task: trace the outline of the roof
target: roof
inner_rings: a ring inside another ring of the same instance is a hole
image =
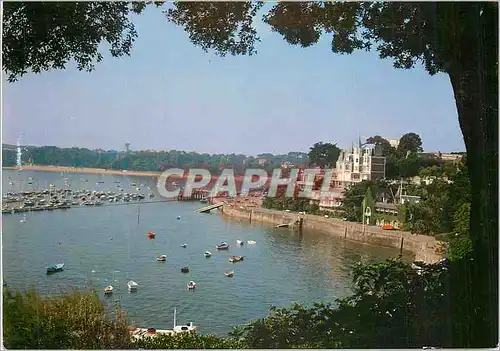
[[[409,199],[413,199],[411,198],[416,199],[420,199],[420,196],[410,195],[401,195],[401,197],[407,198]]]
[[[396,205],[391,203],[387,203],[377,202],[375,205],[376,208],[386,209],[393,210],[397,210],[397,206]]]

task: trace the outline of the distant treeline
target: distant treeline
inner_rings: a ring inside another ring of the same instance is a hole
[[[113,150],[92,150],[84,148],[61,148],[53,146],[33,147],[34,146],[23,147],[22,158],[23,164],[49,165],[127,170],[144,171],[162,171],[169,168],[203,168],[215,172],[223,168],[233,168],[236,174],[243,174],[246,168],[261,168],[270,171],[278,167],[284,162],[288,162],[297,166],[306,166],[309,161],[308,154],[301,152],[291,152],[281,155],[274,155],[269,153],[256,155],[256,157],[239,154],[212,154],[180,151],[176,150],[164,151],[139,151],[121,152]],[[2,166],[16,166],[16,151],[5,147],[2,151]]]

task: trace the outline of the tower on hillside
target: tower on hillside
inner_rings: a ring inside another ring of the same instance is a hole
[[[128,142],[126,143],[125,144],[125,150],[127,154],[129,153],[130,149],[130,143]]]

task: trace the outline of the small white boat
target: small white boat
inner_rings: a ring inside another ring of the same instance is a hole
[[[186,248],[187,246],[187,244],[185,243],[181,245],[181,247]]]
[[[244,245],[244,241],[242,240],[236,240],[237,244],[240,245]]]
[[[176,325],[176,310],[174,307],[174,324],[172,330],[161,330],[153,328],[145,328],[129,327],[129,331],[134,339],[138,340],[146,338],[150,338],[159,335],[170,335],[180,333],[196,333],[197,328],[191,321],[189,324],[181,325]]]
[[[204,256],[207,258],[211,257],[211,252],[207,251],[205,251]]]
[[[64,270],[63,269],[65,264],[64,263],[60,263],[49,267],[47,267],[47,274],[50,274]]]
[[[167,255],[162,255],[158,257],[157,256],[157,261],[162,262],[166,261],[167,257]]]
[[[109,286],[105,287],[104,292],[104,294],[112,294],[113,290],[113,288],[110,284]]]
[[[252,240],[248,240],[247,243],[248,244],[256,244],[256,241]]]
[[[229,261],[230,263],[234,263],[238,262],[243,261],[244,257],[242,256],[231,256],[229,257]]]
[[[180,220],[181,218],[181,216],[177,216],[177,220]]]
[[[227,277],[233,277],[234,275],[234,271],[227,271],[229,272],[225,272],[224,275]]]
[[[197,284],[193,281],[190,281],[187,285],[187,289],[190,290],[195,289],[196,285]]]
[[[129,281],[127,284],[129,291],[136,290],[137,290],[138,286],[138,285],[139,284],[134,281]]]

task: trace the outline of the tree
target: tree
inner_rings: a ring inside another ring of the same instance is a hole
[[[370,144],[374,144],[376,148],[380,150],[382,156],[386,157],[389,156],[393,148],[387,140],[378,135],[375,135],[375,136],[367,138],[366,143]]]
[[[137,3],[117,2],[113,3],[93,2],[54,3],[40,2],[14,2],[3,5],[3,69],[7,72],[9,81],[14,81],[28,72],[38,73],[52,69],[64,69],[70,60],[75,60],[79,70],[92,71],[95,63],[101,61],[103,57],[99,50],[100,42],[107,42],[110,46],[109,50],[112,56],[116,57],[130,54],[132,44],[137,36],[134,26],[128,17],[132,13],[140,13],[145,7],[145,3]]]
[[[338,159],[341,150],[335,144],[319,142],[313,145],[310,150],[308,154],[309,159],[309,163],[323,168],[326,167],[334,167],[336,162]]]
[[[376,199],[381,189],[386,187],[385,183],[377,181],[363,181],[353,185],[346,190],[342,202],[341,208],[345,213],[345,215],[348,221],[362,222],[362,208],[363,200],[368,189],[370,188],[374,198]]]
[[[421,168],[418,174],[420,178],[434,178],[443,176],[443,169],[437,166],[433,166],[431,167],[427,167]]]
[[[450,259],[458,259],[464,257],[471,252],[471,243],[469,230],[470,224],[470,203],[463,203],[454,214],[454,229],[451,235],[449,247],[449,253]]]
[[[415,153],[423,151],[421,138],[418,134],[414,133],[408,133],[403,135],[400,139],[397,149],[398,153],[403,157],[409,152]]]
[[[126,349],[130,344],[130,336],[125,318],[121,314],[117,314],[116,318],[109,318],[105,311],[104,304],[99,299],[96,293],[83,293],[76,291],[66,293],[59,297],[43,298],[36,290],[30,290],[24,293],[16,292],[4,287],[3,296],[4,345],[9,349]]]
[[[425,2],[415,3],[377,2],[340,2],[336,3],[314,2],[293,3],[283,2],[274,5],[264,17],[265,21],[290,44],[308,47],[318,42],[322,34],[332,35],[332,49],[334,53],[349,54],[356,50],[377,50],[382,58],[393,58],[395,67],[409,69],[420,61],[431,75],[442,72],[449,76],[453,90],[460,124],[467,152],[472,197],[471,206],[470,230],[473,250],[472,274],[468,276],[470,289],[463,297],[467,302],[469,317],[463,328],[470,331],[466,346],[491,346],[496,344],[498,337],[498,60],[498,4],[494,2]],[[130,11],[125,3],[18,3],[8,2],[3,4],[5,19],[3,26],[3,67],[12,80],[30,70],[35,73],[52,68],[62,68],[70,58],[76,58],[80,67],[91,68],[90,62],[95,58],[99,59],[96,42],[104,39],[112,42],[112,55],[126,54],[134,36],[126,16]],[[166,13],[168,19],[185,28],[192,43],[206,51],[213,50],[221,55],[255,54],[255,43],[259,40],[251,21],[263,4],[252,2],[224,3],[176,2]],[[90,11],[101,5],[101,11]]]
[[[331,304],[316,303],[309,308],[296,303],[289,308],[272,308],[269,316],[248,323],[234,329],[230,335],[241,340],[249,348],[269,349],[280,348],[419,348],[426,346],[450,347],[457,345],[453,337],[455,325],[446,303],[450,279],[453,275],[453,271],[442,264],[424,265],[418,271],[400,260],[355,265],[353,273],[353,295],[335,300],[335,307]]]

